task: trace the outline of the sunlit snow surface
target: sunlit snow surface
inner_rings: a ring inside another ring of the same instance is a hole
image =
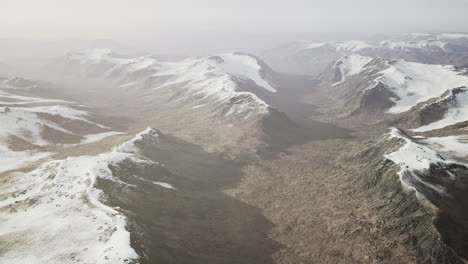
[[[368,63],[372,61],[371,57],[362,56],[357,54],[353,54],[344,57],[337,62],[335,66],[340,72],[341,74],[341,80],[334,84],[332,85],[336,85],[345,81],[346,77],[349,76],[357,74],[363,71]]]
[[[459,159],[467,155],[467,151],[466,136],[453,137],[418,139],[416,140],[409,137],[400,130],[393,127],[389,136],[403,139],[406,143],[399,149],[391,153],[386,154],[385,157],[400,166],[401,170],[399,172],[400,180],[404,186],[413,189],[415,188],[404,178],[409,176],[414,180],[440,193],[445,193],[445,188],[444,187],[428,183],[420,178],[416,172],[422,172],[429,169],[431,164],[439,164],[443,165],[452,164],[460,164],[468,166],[468,163],[464,162]]]
[[[388,110],[389,113],[401,113],[409,110],[418,103],[424,102],[430,99],[439,97],[448,90],[462,86],[468,85],[468,77],[462,75],[451,66],[433,65],[409,62],[403,60],[399,60],[390,64],[388,68],[382,71],[382,76],[377,80],[390,88],[398,97],[393,99],[395,105]]]
[[[450,103],[449,107],[447,111],[444,115],[442,119],[412,130],[418,132],[424,132],[428,131],[442,128],[462,122],[468,121],[468,92],[465,91],[459,94],[455,95],[454,102]]]
[[[29,150],[31,151],[13,151],[4,146],[0,145],[0,173],[21,168],[45,158],[51,155],[51,153],[35,151]]]
[[[88,115],[87,111],[78,110],[72,107],[73,103],[64,100],[50,99],[17,95],[9,91],[17,89],[12,84],[21,81],[26,82],[30,82],[19,77],[15,77],[0,83],[0,173],[25,167],[47,157],[51,154],[37,149],[18,151],[10,150],[9,145],[13,136],[36,147],[42,147],[54,144],[44,138],[42,133],[45,127],[49,127],[58,131],[72,135],[73,133],[52,120],[43,118],[45,114],[58,117],[64,120],[85,122],[103,128],[104,127],[87,119]],[[83,143],[87,143],[101,139],[117,132],[107,132],[106,134],[92,135],[84,135]]]
[[[444,51],[447,43],[443,42],[444,41],[430,39],[429,40],[409,41],[383,41],[378,44],[382,47],[385,47],[392,50],[397,50],[410,51],[414,49],[424,49],[437,50]]]
[[[437,137],[432,137],[420,140],[420,142],[427,144],[434,149],[437,149],[439,153],[444,153],[458,157],[463,158],[468,158],[468,135],[461,135],[457,136]]]
[[[417,180],[419,183],[423,184],[440,193],[446,192],[442,186],[438,186],[430,184],[421,179],[415,172],[418,171],[423,171],[429,169],[431,164],[436,163],[446,163],[446,161],[440,157],[436,151],[427,147],[414,142],[399,130],[395,128],[392,128],[391,137],[397,137],[405,140],[406,144],[396,151],[385,155],[385,157],[401,167],[399,174],[401,183],[406,187],[415,190],[405,177],[409,177],[406,175],[410,175],[413,180]]]
[[[194,95],[201,95],[207,97],[213,97],[222,102],[227,102],[234,98],[245,97],[249,97],[251,100],[246,100],[241,104],[235,104],[231,105],[231,110],[227,115],[252,111],[263,113],[267,112],[268,105],[256,95],[249,91],[243,91],[236,80],[251,82],[257,86],[264,89],[268,92],[274,93],[278,91],[266,78],[265,73],[259,61],[251,55],[233,52],[220,54],[216,56],[196,58],[190,58],[182,61],[174,62],[162,62],[150,57],[140,57],[131,59],[118,57],[109,50],[89,50],[83,53],[76,53],[68,55],[68,59],[72,61],[77,61],[85,66],[100,63],[113,65],[102,77],[112,76],[115,71],[123,71],[129,74],[139,71],[146,71],[149,75],[145,76],[141,76],[121,84],[120,86],[126,88],[137,86],[139,82],[143,82],[147,78],[154,76],[160,76],[169,77],[166,81],[152,88],[156,91],[164,88],[177,86],[179,85],[187,89],[186,97],[177,99],[182,101]]]
[[[18,173],[0,187],[0,246],[2,253],[0,257],[0,263],[118,263],[126,263],[139,257],[130,245],[130,234],[126,228],[126,218],[118,209],[106,206],[100,201],[106,197],[102,192],[94,187],[96,180],[102,178],[118,181],[109,169],[109,165],[115,165],[127,160],[140,164],[153,162],[139,155],[137,142],[147,136],[156,141],[154,130],[147,129],[131,140],[126,142],[109,152],[95,156],[87,156],[73,157],[63,160],[47,162],[30,173]],[[175,189],[172,185],[165,183],[157,182],[161,187]]]

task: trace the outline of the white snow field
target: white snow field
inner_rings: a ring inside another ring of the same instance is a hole
[[[384,155],[384,157],[392,161],[396,164],[400,166],[401,170],[399,172],[400,180],[404,186],[409,188],[414,189],[404,178],[405,174],[409,174],[415,180],[440,193],[444,193],[445,191],[444,187],[431,184],[426,182],[419,177],[415,172],[429,169],[431,164],[439,164],[443,165],[454,164],[460,164],[468,166],[468,163],[461,161],[460,159],[467,155],[467,151],[466,136],[438,138],[413,139],[404,134],[402,131],[396,128],[391,128],[390,137],[394,137],[404,139],[407,143],[396,151]]]
[[[424,102],[432,98],[439,97],[448,90],[459,87],[468,85],[468,77],[460,74],[453,66],[432,65],[403,61],[405,60],[399,60],[393,63],[389,63],[389,67],[381,72],[382,75],[376,81],[384,84],[389,87],[392,92],[399,98],[393,98],[395,105],[386,112],[395,114],[407,111],[419,103]]]
[[[363,56],[356,54],[351,54],[353,55],[349,55],[345,56],[338,61],[337,62],[334,67],[338,68],[341,74],[341,80],[334,84],[333,83],[334,86],[339,84],[345,81],[346,77],[349,76],[361,73],[365,68],[366,65],[373,60],[371,57]]]
[[[9,245],[2,252],[0,256],[0,262],[5,264],[26,263],[126,263],[139,257],[130,244],[130,234],[126,227],[126,217],[116,208],[112,208],[103,204],[105,196],[101,190],[94,188],[97,178],[103,178],[116,181],[125,184],[115,177],[109,167],[127,160],[140,164],[153,162],[139,155],[137,143],[144,137],[148,137],[152,140],[157,140],[157,133],[151,129],[147,129],[133,138],[110,151],[96,156],[89,156],[71,157],[64,160],[51,161],[28,173],[18,173],[0,187],[0,239],[4,245]],[[157,184],[165,188],[175,189],[171,184],[158,182]]]
[[[71,121],[75,120],[85,122],[103,128],[104,126],[88,120],[88,112],[72,108],[73,103],[67,101],[15,95],[4,90],[11,89],[11,85],[5,86],[3,83],[0,87],[0,172],[4,172],[21,168],[45,158],[52,154],[51,153],[41,152],[37,149],[26,150],[22,151],[13,151],[8,146],[12,137],[18,138],[31,144],[36,147],[43,147],[54,144],[54,142],[50,142],[44,138],[43,131],[45,127],[49,127],[58,131],[69,134],[75,134],[57,123],[48,119],[43,118],[44,114],[60,117],[65,120]],[[112,135],[121,133],[112,131],[96,134],[82,135],[83,139],[80,144],[95,142]]]
[[[437,50],[444,51],[447,43],[444,42],[439,40],[430,39],[426,40],[412,41],[388,41],[390,40],[380,42],[378,46],[383,47],[393,50],[412,51],[410,50],[416,49],[433,50]]]
[[[14,170],[25,167],[38,161],[46,158],[51,155],[51,153],[35,151],[13,151],[6,147],[0,144],[0,173],[8,171]]]
[[[267,112],[268,105],[256,95],[249,91],[242,91],[238,80],[243,81],[251,82],[257,86],[264,89],[268,92],[274,93],[278,91],[271,82],[265,79],[264,69],[256,58],[250,55],[235,52],[220,54],[215,56],[196,58],[190,58],[182,61],[172,62],[162,62],[150,57],[141,57],[132,59],[122,58],[118,57],[109,50],[89,50],[83,53],[76,53],[68,55],[67,59],[73,61],[77,61],[85,67],[88,65],[99,64],[110,64],[113,66],[105,73],[100,77],[107,78],[117,71],[122,71],[126,73],[125,83],[120,84],[121,87],[134,87],[147,78],[158,76],[170,77],[166,81],[155,86],[153,90],[172,87],[179,85],[184,87],[187,91],[186,97],[177,100],[184,100],[193,95],[201,95],[205,97],[213,97],[222,102],[228,102],[231,98],[245,96],[251,99],[239,105],[233,105],[233,109],[227,114],[240,113],[253,110],[262,113]],[[134,74],[139,71],[144,71],[148,73],[143,76]]]
[[[436,137],[432,137],[420,140],[420,142],[424,143],[428,145],[432,148],[437,150],[438,152],[457,157],[462,158],[468,158],[468,135],[460,135],[458,136]]]
[[[447,111],[442,119],[426,125],[416,128],[411,131],[418,132],[424,132],[428,131],[442,128],[462,122],[467,121],[468,119],[468,92],[465,91],[454,96],[455,101],[450,103]]]
[[[429,169],[431,164],[440,163],[442,164],[450,162],[439,156],[437,152],[430,148],[419,144],[415,142],[405,135],[398,129],[392,128],[390,133],[390,137],[397,137],[405,140],[406,144],[396,151],[383,156],[392,161],[402,169],[398,173],[403,186],[410,189],[416,190],[412,185],[405,180],[405,174],[411,175],[411,178],[440,193],[445,193],[445,187],[430,184],[421,179],[414,171],[423,171]]]

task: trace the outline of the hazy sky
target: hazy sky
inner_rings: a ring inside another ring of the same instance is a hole
[[[202,31],[230,31],[269,34],[282,34],[302,32],[319,33],[323,32],[396,33],[414,31],[468,31],[468,0],[280,0],[163,0],[5,0],[1,0],[0,11],[0,30],[2,38],[33,38],[38,39],[83,38],[108,38],[127,39],[166,35],[177,35]]]

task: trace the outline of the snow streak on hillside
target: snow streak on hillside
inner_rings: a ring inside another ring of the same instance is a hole
[[[412,131],[417,132],[424,132],[432,130],[439,129],[452,125],[463,122],[468,121],[468,92],[465,87],[461,92],[455,94],[452,90],[445,98],[443,98],[435,102],[434,104],[437,104],[441,101],[448,100],[447,106],[448,108],[442,119],[420,127],[412,130]]]
[[[61,100],[16,95],[10,92],[24,87],[33,88],[38,86],[30,81],[17,77],[4,81],[0,86],[0,172],[3,172],[20,168],[39,160],[47,157],[51,154],[46,152],[40,147],[45,147],[59,143],[54,141],[50,136],[45,134],[47,131],[78,138],[82,138],[82,143],[88,143],[98,140],[99,135],[101,140],[104,135],[88,134],[89,135],[76,134],[64,125],[73,123],[80,124],[86,124],[96,128],[106,130],[104,126],[93,122],[88,119],[88,112],[72,108],[73,103]],[[119,132],[106,132],[106,136],[116,134]],[[18,145],[24,146],[19,149]]]
[[[364,70],[366,65],[373,60],[371,59],[373,58],[354,54],[343,57],[335,64],[335,68],[338,69],[341,75],[341,80],[334,84],[332,85],[337,85],[345,81],[346,77],[349,76],[353,75],[358,74]]]
[[[386,85],[398,97],[393,99],[395,105],[388,110],[389,113],[401,113],[409,110],[419,103],[424,102],[430,99],[439,97],[448,90],[462,86],[468,85],[468,77],[463,75],[451,66],[431,65],[409,62],[402,60],[390,63],[388,68],[381,72],[382,76],[376,80]]]
[[[139,145],[143,138],[154,141],[158,141],[158,133],[152,129],[147,129],[131,140],[126,142],[109,152],[94,156],[71,157],[64,160],[53,161],[46,163],[29,173],[18,173],[0,187],[0,236],[2,252],[0,262],[7,263],[126,263],[139,257],[130,245],[130,234],[126,227],[126,217],[116,208],[112,208],[103,204],[105,197],[103,192],[95,188],[96,180],[100,178],[121,182],[112,173],[110,166],[115,166],[123,162],[130,162],[142,165],[155,163],[139,155]],[[161,187],[173,189],[172,185],[165,183],[159,183]]]
[[[278,91],[266,77],[271,72],[258,59],[250,55],[235,52],[216,55],[211,57],[191,58],[177,62],[163,62],[150,57],[126,58],[117,55],[108,50],[89,50],[85,52],[69,54],[66,59],[69,66],[77,62],[79,70],[87,77],[105,78],[119,81],[119,86],[127,88],[149,86],[152,78],[160,77],[157,82],[151,88],[156,91],[162,89],[174,89],[174,92],[185,91],[185,95],[177,100],[189,100],[194,96],[212,97],[225,104],[231,101],[237,101],[241,98],[248,98],[241,103],[231,106],[238,109],[232,109],[229,113],[240,113],[248,111],[255,111],[261,113],[266,113],[269,106],[252,91],[258,88],[269,93],[274,93]],[[252,87],[246,90],[244,86]]]
[[[421,172],[424,173],[431,169],[431,166],[438,166],[444,168],[451,164],[459,164],[468,167],[467,163],[460,160],[468,154],[465,150],[468,146],[462,137],[429,138],[421,139],[412,138],[397,128],[392,128],[390,135],[391,138],[399,138],[405,140],[406,143],[396,151],[385,155],[385,157],[401,167],[399,174],[400,178],[403,185],[409,188],[416,190],[414,186],[415,182],[423,185],[441,194],[445,194],[445,187],[429,183],[419,176]],[[449,175],[454,175],[447,168],[446,170]]]

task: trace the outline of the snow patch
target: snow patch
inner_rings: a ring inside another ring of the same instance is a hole
[[[110,77],[112,73],[118,70],[120,80],[126,80],[121,87],[131,86],[135,82],[128,82],[129,79],[135,81],[135,78],[148,78],[160,76],[167,78],[164,82],[153,88],[153,90],[158,90],[169,87],[179,85],[188,92],[182,97],[177,100],[182,101],[187,99],[191,96],[197,96],[202,95],[202,99],[209,97],[214,97],[220,102],[225,103],[229,103],[231,99],[248,94],[257,103],[246,105],[233,105],[232,107],[238,108],[233,112],[238,112],[243,113],[251,111],[255,111],[259,113],[268,113],[268,105],[252,92],[242,91],[239,81],[250,81],[269,92],[277,92],[276,88],[268,81],[265,78],[264,74],[267,74],[257,59],[252,56],[235,52],[222,54],[216,56],[200,58],[191,58],[177,62],[160,62],[150,57],[143,57],[132,59],[122,58],[118,57],[108,50],[91,51],[89,50],[83,53],[70,54],[67,59],[78,61],[83,64],[109,63],[112,68],[101,77],[106,78]],[[148,75],[144,76],[139,76],[131,75],[134,71],[138,71],[143,69],[147,70]],[[129,75],[121,74],[121,70]]]
[[[462,93],[455,95],[455,102],[451,103],[447,111],[442,119],[437,121],[420,127],[412,130],[412,131],[417,132],[424,132],[442,128],[462,122],[467,121],[468,119],[468,92],[462,92]]]
[[[344,81],[348,75],[349,76],[357,74],[363,71],[364,70],[366,65],[373,60],[372,58],[355,54],[353,54],[344,57],[338,61],[335,65],[336,68],[338,68],[341,74],[341,80],[334,84],[333,83],[334,86],[340,83],[344,82]]]
[[[28,151],[13,151],[9,149],[4,146],[0,145],[0,174],[7,171],[19,169],[25,167],[45,158],[50,157],[51,153],[44,152]]]
[[[423,139],[419,141],[428,145],[432,148],[437,150],[439,152],[445,153],[457,157],[464,158],[468,158],[468,135],[461,135],[457,136],[439,137],[434,137]]]
[[[218,64],[221,71],[227,72],[229,74],[254,81],[257,85],[273,93],[278,91],[270,85],[260,74],[262,68],[259,64],[256,58],[248,55],[243,54],[231,53],[218,55],[222,58],[223,62]]]
[[[406,144],[396,151],[388,154],[385,154],[384,157],[392,161],[396,164],[400,166],[401,170],[398,172],[402,185],[410,189],[416,190],[406,178],[406,175],[411,175],[411,179],[416,181],[440,193],[445,193],[445,188],[441,186],[428,183],[419,177],[415,172],[418,171],[423,171],[429,169],[431,164],[448,164],[450,161],[442,157],[434,150],[426,146],[417,143],[404,134],[400,129],[392,128],[390,136],[406,140]]]
[[[105,197],[103,192],[95,188],[97,179],[102,178],[117,181],[109,167],[127,160],[138,163],[152,163],[152,161],[138,155],[138,147],[134,144],[145,138],[153,139],[157,132],[151,129],[147,129],[111,151],[97,156],[84,156],[68,158],[64,160],[48,162],[30,173],[18,174],[14,177],[9,178],[7,183],[0,186],[0,239],[9,246],[0,257],[0,263],[68,263],[72,262],[83,263],[123,263],[139,258],[130,244],[130,234],[126,228],[126,217],[117,209],[106,206],[101,202]],[[164,188],[173,188],[171,184],[159,183]]]
[[[382,76],[375,80],[384,84],[389,87],[392,92],[399,98],[391,98],[395,104],[386,112],[395,114],[404,112],[409,110],[418,103],[424,102],[432,98],[439,97],[448,90],[458,87],[468,85],[468,77],[464,76],[457,72],[453,66],[431,65],[409,62],[403,60],[399,60],[393,63],[389,63],[389,67],[381,72]]]
[[[430,39],[425,39],[427,40],[411,41],[383,41],[378,44],[382,48],[386,48],[394,50],[411,51],[412,49],[416,49],[439,50],[444,51],[446,43],[438,40]]]

